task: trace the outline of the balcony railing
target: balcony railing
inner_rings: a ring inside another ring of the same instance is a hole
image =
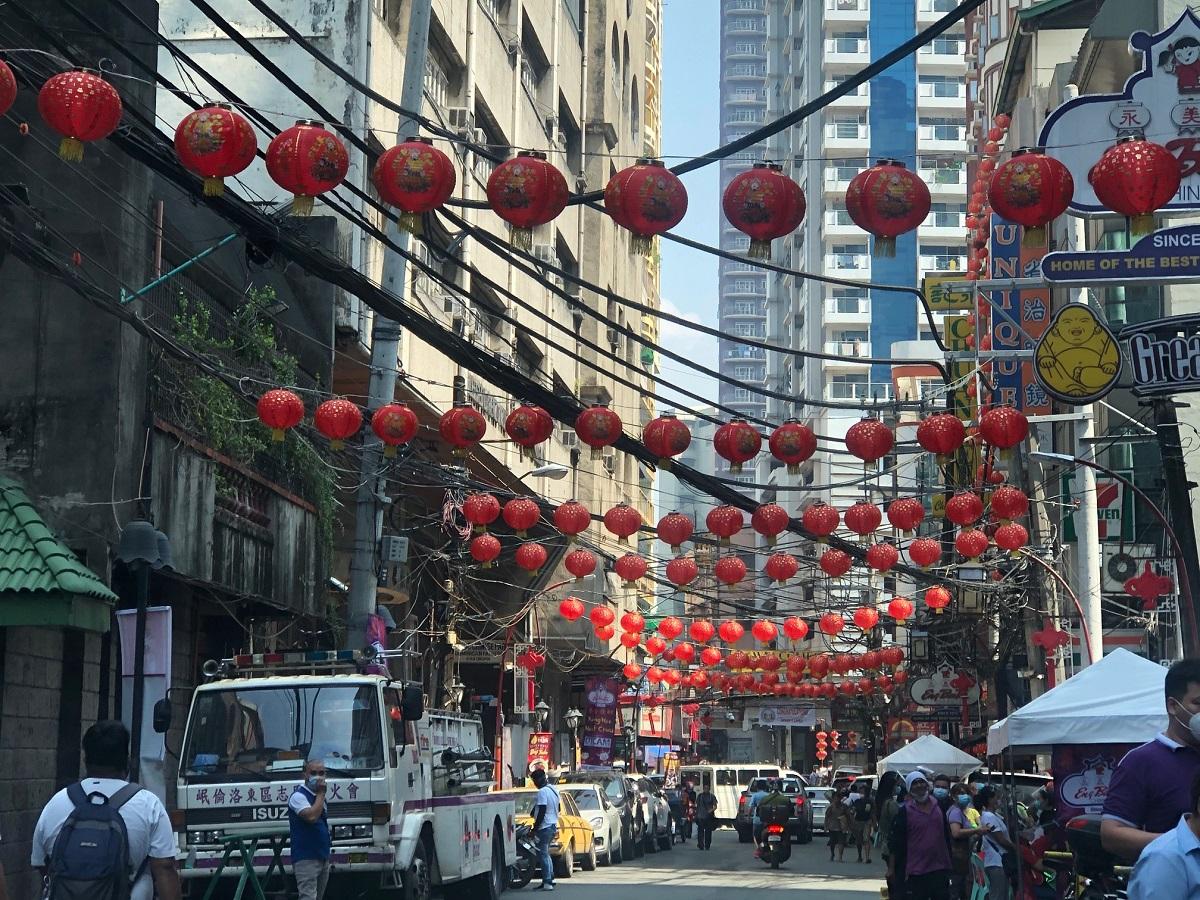
[[[869,315],[871,310],[870,298],[827,298],[824,302],[825,316]]]
[[[839,400],[890,399],[891,391],[891,385],[887,383],[845,382],[830,382],[825,387],[825,400]]]
[[[824,353],[850,358],[867,358],[871,356],[870,341],[825,341],[824,346]]]
[[[862,38],[831,38],[826,41],[826,54],[852,55],[864,55],[869,53],[869,40]]]
[[[936,255],[919,255],[919,267],[924,270],[947,271],[966,270],[966,256]]]
[[[869,271],[871,266],[870,261],[870,256],[866,254],[835,253],[826,255],[826,268],[841,270],[854,270]]]

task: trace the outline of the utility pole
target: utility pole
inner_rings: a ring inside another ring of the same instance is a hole
[[[355,537],[350,573],[348,646],[365,645],[368,616],[375,611],[378,580],[377,551],[382,525],[379,497],[382,442],[369,430],[364,440],[356,502]],[[411,113],[419,113],[422,106],[432,0],[411,0],[400,106]],[[394,400],[400,332],[398,323],[376,314],[372,330],[372,348],[368,394],[368,414]],[[407,272],[406,258],[389,247],[385,252],[382,275],[382,287],[397,297],[404,297]],[[408,252],[412,236],[394,222],[384,226],[403,252]],[[397,129],[397,143],[416,133],[417,123],[409,116],[401,116]]]
[[[1190,491],[1192,486],[1187,477],[1174,402],[1170,397],[1153,400],[1154,422],[1160,449],[1169,516],[1179,547],[1177,566],[1183,569],[1183,575],[1189,590],[1180,590],[1179,603],[1180,631],[1183,630],[1184,604],[1192,605],[1193,615],[1200,617],[1200,608],[1197,604],[1197,591],[1200,584],[1200,560],[1197,556],[1197,542],[1192,512]],[[1193,655],[1200,653],[1200,647],[1193,646],[1186,649]]]

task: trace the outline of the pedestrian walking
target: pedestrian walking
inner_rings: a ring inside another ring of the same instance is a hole
[[[133,900],[180,900],[181,888],[175,861],[175,838],[166,809],[155,795],[127,779],[130,733],[120,721],[100,721],[89,728],[82,740],[86,777],[55,794],[41,811],[33,836],[31,862],[43,875],[46,900],[93,896],[129,898]]]
[[[951,837],[951,861],[954,880],[953,893],[962,900],[967,900],[970,893],[971,878],[970,869],[970,859],[979,837],[987,833],[989,828],[972,826],[968,811],[973,809],[973,799],[966,784],[959,783],[952,786],[950,790],[952,805],[947,815]]]
[[[886,865],[890,855],[889,840],[892,823],[899,809],[904,790],[904,783],[896,771],[887,771],[880,778],[876,794],[876,831],[880,845],[881,855]],[[889,879],[888,885],[889,895],[891,891],[891,883]]]
[[[951,875],[950,834],[947,819],[940,806],[932,796],[927,774],[917,771],[909,774],[905,780],[907,798],[894,816],[889,836],[888,880],[896,897],[908,900],[949,900]]]
[[[323,760],[313,758],[305,763],[304,781],[293,790],[288,803],[288,816],[290,832],[290,851],[299,900],[322,900],[327,886],[330,870],[331,839],[326,806],[326,767]]]
[[[825,815],[824,825],[829,838],[828,843],[831,861],[835,860],[835,851],[839,862],[843,859],[846,843],[846,830],[848,826],[844,795],[839,791],[833,791]]]
[[[1016,848],[1010,837],[1007,824],[997,812],[999,804],[999,794],[994,787],[988,786],[977,793],[974,803],[981,813],[981,828],[986,830],[982,838],[983,864],[988,880],[988,896],[994,900],[1006,900],[1009,896],[1009,868],[1015,870],[1015,858]]]
[[[542,861],[542,882],[538,889],[548,891],[554,890],[554,879],[553,862],[550,852],[550,846],[556,834],[559,815],[559,793],[548,783],[545,771],[537,768],[532,774],[533,783],[538,789],[535,800],[533,829],[536,843]]]
[[[1142,852],[1134,868],[1128,887],[1128,900],[1162,900],[1167,897],[1182,900],[1195,900],[1200,897],[1200,776],[1193,781],[1189,795],[1190,811],[1182,816],[1176,827],[1153,840]]]
[[[718,803],[717,798],[710,788],[709,784],[705,783],[696,797],[695,805],[697,832],[697,847],[702,850],[710,850],[712,835],[716,825],[716,811]]]
[[[871,849],[868,835],[874,809],[874,804],[869,794],[868,789],[864,787],[861,794],[857,788],[852,788],[847,808],[848,834],[849,840],[853,842],[856,848],[858,856],[858,862],[871,862]]]

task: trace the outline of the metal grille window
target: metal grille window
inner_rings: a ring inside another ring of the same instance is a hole
[[[830,123],[827,130],[828,137],[845,140],[865,139],[867,129],[866,120],[858,116],[833,119]]]
[[[424,81],[424,90],[426,98],[439,109],[444,110],[449,106],[450,88],[450,81],[448,76],[439,61],[431,51],[426,56],[426,61]]]

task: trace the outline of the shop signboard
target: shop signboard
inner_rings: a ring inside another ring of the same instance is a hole
[[[781,704],[768,704],[758,708],[756,712],[756,721],[760,726],[816,727],[816,708]]]
[[[616,727],[619,688],[616,679],[593,675],[587,679],[585,716],[581,741],[581,763],[583,768],[610,768],[614,763],[614,734]]]
[[[1095,478],[1097,495],[1096,500],[1099,538],[1103,542],[1127,543],[1133,541],[1136,535],[1135,508],[1134,496],[1126,490],[1122,483],[1108,474],[1097,472]],[[1066,509],[1075,508],[1072,488],[1074,484],[1073,474],[1066,473],[1061,476],[1061,494]],[[1063,541],[1069,543],[1077,541],[1077,534],[1073,515],[1063,515]],[[1119,474],[1132,481],[1134,472],[1124,469]]]
[[[1064,825],[1070,819],[1080,815],[1101,813],[1114,770],[1121,759],[1135,744],[1064,744],[1052,746],[1051,773],[1057,795],[1056,814],[1058,822]]]
[[[549,768],[551,760],[551,750],[553,734],[548,732],[535,732],[530,734],[527,756],[527,771],[532,772],[538,769],[545,770]]]
[[[947,665],[943,665],[930,674],[909,681],[911,698],[916,705],[929,707],[948,706],[960,708],[964,702],[977,703],[981,694],[978,680],[965,670],[959,670]]]
[[[1051,412],[1051,398],[1036,378],[1031,360],[1015,355],[1020,351],[1030,351],[1045,332],[1049,321],[1050,300],[1048,288],[1019,290],[1007,289],[991,291],[991,341],[993,350],[1013,355],[993,358],[990,363],[995,402],[1020,409],[1027,415],[1045,415]],[[991,278],[996,279],[1013,279],[1037,275],[1045,248],[1022,246],[1021,229],[1014,223],[993,214],[991,221]]]
[[[928,274],[923,278],[922,292],[930,309],[936,312],[944,312],[952,310],[971,310],[973,306],[972,292],[946,287],[950,283],[963,284],[964,272],[937,272]]]
[[[1118,337],[1126,344],[1134,383],[1133,392],[1139,396],[1163,396],[1200,390],[1200,315],[1192,314],[1159,319],[1128,326],[1121,330]]]

